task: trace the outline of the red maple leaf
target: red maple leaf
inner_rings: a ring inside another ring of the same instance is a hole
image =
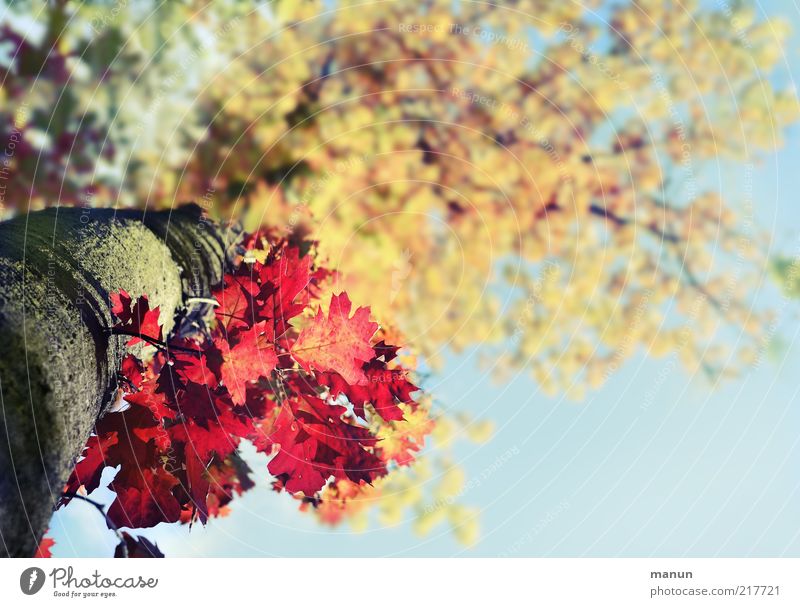
[[[126,403],[148,409],[151,413],[155,421],[176,417],[178,413],[170,406],[170,401],[165,394],[159,393],[155,391],[156,387],[152,381],[143,385],[139,391],[134,393],[125,394],[123,398]]]
[[[259,450],[266,451],[277,445],[278,452],[268,465],[269,471],[282,480],[283,486],[291,493],[301,491],[309,497],[322,488],[329,477],[346,478],[356,482],[370,482],[385,472],[385,465],[371,450],[376,440],[367,429],[344,419],[346,408],[330,404],[310,394],[309,384],[297,385],[303,380],[289,380],[288,384],[294,396],[283,403],[268,436],[261,435],[254,438],[254,442]]]
[[[140,528],[153,526],[160,522],[174,522],[180,519],[181,506],[173,494],[172,490],[179,481],[172,475],[160,468],[145,468],[138,472],[140,477],[136,484],[117,482],[116,478],[109,486],[117,493],[116,498],[109,508],[107,516],[118,527]]]
[[[172,363],[172,371],[177,375],[181,382],[185,384],[189,382],[208,386],[210,388],[214,388],[218,385],[219,367],[221,363],[221,357],[215,355],[218,353],[209,349],[204,353],[199,355],[183,353],[179,352],[174,355]]]
[[[108,463],[107,450],[118,442],[117,432],[104,432],[102,436],[92,435],[88,440],[82,458],[76,465],[65,487],[65,492],[74,493],[83,485],[88,493],[98,488],[102,472]]]
[[[291,349],[292,355],[305,370],[333,371],[341,375],[349,385],[366,384],[366,377],[362,368],[363,364],[373,358],[374,352],[369,341],[379,326],[369,320],[369,309],[360,306],[350,318],[351,303],[346,293],[332,296],[327,318],[321,310],[301,332]]]
[[[215,308],[215,314],[219,323],[226,332],[237,329],[250,326],[254,321],[253,299],[260,289],[251,276],[246,276],[226,274],[223,280],[223,286],[218,290],[214,294],[220,305]]]
[[[315,374],[319,383],[329,388],[331,396],[335,398],[341,394],[345,395],[359,417],[365,418],[364,405],[370,403],[384,420],[398,421],[404,419],[400,404],[412,404],[415,400],[410,396],[419,388],[410,382],[406,371],[402,367],[389,368],[386,363],[396,357],[397,347],[388,346],[382,341],[373,348],[375,357],[363,366],[363,372],[367,381],[359,385],[350,385],[340,374],[331,372]]]
[[[142,366],[140,361],[134,356],[129,354],[124,357],[120,367],[119,374],[120,378],[124,381],[125,384],[131,391],[140,389],[143,379]]]
[[[66,485],[67,492],[76,492],[82,485],[89,493],[98,487],[101,475],[105,467],[122,466],[115,479],[118,484],[136,484],[135,474],[139,468],[153,466],[158,463],[156,438],[161,434],[160,424],[149,407],[133,402],[130,407],[124,411],[107,413],[95,424],[95,434],[89,438],[83,459],[77,463]]]
[[[110,298],[112,302],[112,313],[120,320],[111,328],[116,332],[133,336],[126,343],[131,345],[148,340],[143,338],[149,338],[154,340],[161,341],[162,337],[161,327],[159,323],[159,308],[150,309],[147,295],[140,296],[134,304],[131,296],[122,288],[118,293],[110,293]]]
[[[287,329],[289,320],[302,313],[308,303],[309,295],[307,290],[310,280],[311,258],[307,256],[301,258],[299,251],[296,247],[290,247],[283,250],[281,255],[272,263],[261,266],[259,272],[261,283],[261,287],[258,299],[262,302],[259,308],[259,314],[261,318],[270,319],[272,323],[274,334],[278,336],[283,335]]]
[[[246,411],[235,410],[230,398],[225,395],[203,393],[204,387],[194,385],[179,395],[179,409],[186,412],[179,423],[169,426],[168,432],[172,442],[190,445],[199,458],[205,462],[209,461],[213,455],[224,458],[235,450],[241,437],[248,436],[253,432],[253,424]]]
[[[34,555],[34,558],[52,558],[51,548],[55,545],[55,540],[51,538],[44,536],[40,542]]]
[[[237,341],[232,347],[227,340],[220,337],[215,340],[215,344],[222,354],[221,377],[235,404],[244,404],[246,399],[246,391],[247,383],[262,377],[268,378],[278,363],[278,357],[272,344],[268,343],[265,334],[267,322],[263,321],[248,329],[237,333]]]

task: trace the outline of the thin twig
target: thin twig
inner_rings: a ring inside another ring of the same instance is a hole
[[[118,328],[112,328],[109,333],[116,335],[125,335],[139,338],[151,344],[152,345],[161,347],[167,350],[171,349],[186,352],[198,354],[203,354],[202,350],[174,345],[150,336],[132,331]]]
[[[95,507],[103,516],[107,525],[117,536],[120,541],[120,545],[122,549],[123,558],[128,558],[128,553],[127,544],[124,537],[112,520],[109,517],[101,504],[83,495],[73,492],[63,492],[61,495],[62,498],[76,499],[81,500]]]

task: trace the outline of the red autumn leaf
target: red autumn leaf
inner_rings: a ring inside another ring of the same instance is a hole
[[[260,288],[249,276],[242,276],[226,274],[223,280],[223,287],[214,293],[219,305],[214,309],[217,320],[226,332],[251,326],[254,321],[253,298]]]
[[[260,317],[272,320],[274,335],[282,335],[288,326],[288,321],[301,313],[308,304],[308,295],[307,288],[311,279],[310,274],[311,258],[307,256],[301,258],[297,248],[293,247],[284,250],[282,254],[274,263],[261,266],[260,271],[260,279],[262,284],[258,299],[263,302],[259,308]]]
[[[174,398],[175,405],[182,419],[194,421],[205,426],[219,418],[220,411],[217,404],[218,394],[214,391],[210,390],[207,386],[191,382],[184,388],[179,390]]]
[[[329,404],[308,394],[303,394],[304,389],[294,385],[294,393],[299,395],[284,402],[268,436],[255,436],[254,442],[259,450],[266,451],[277,445],[278,452],[268,465],[269,472],[281,479],[287,491],[293,493],[301,491],[307,496],[311,496],[323,486],[329,477],[346,478],[355,482],[369,482],[385,472],[385,464],[370,451],[376,441],[367,429],[341,419],[346,412],[344,407]]]
[[[174,400],[174,395],[191,383],[202,385],[209,389],[214,389],[218,386],[221,375],[222,356],[220,351],[211,344],[204,344],[203,348],[195,352],[170,351],[169,359],[159,370],[154,382],[156,392],[163,394],[169,399]]]
[[[332,296],[327,318],[320,309],[318,313],[300,333],[291,350],[292,355],[305,370],[333,371],[341,375],[348,384],[353,385],[366,383],[366,377],[362,368],[363,364],[373,358],[374,352],[369,341],[379,326],[369,320],[369,309],[360,306],[350,318],[351,303],[346,293]]]
[[[142,386],[142,389],[138,392],[123,395],[124,401],[131,405],[137,405],[147,409],[152,413],[154,420],[159,421],[165,419],[177,417],[177,412],[169,406],[169,399],[163,394],[155,392],[155,387],[151,382]]]
[[[158,461],[158,447],[156,439],[164,433],[160,422],[149,408],[133,403],[130,408],[122,412],[106,414],[96,425],[96,431],[101,435],[110,432],[117,434],[117,442],[106,450],[106,465],[122,466],[115,479],[118,483],[130,475],[135,479],[138,468],[155,466]],[[129,462],[135,462],[137,466],[131,466]]]
[[[98,487],[103,470],[108,465],[117,465],[109,462],[107,451],[118,442],[117,432],[112,431],[98,435],[92,435],[88,440],[82,459],[77,463],[65,487],[66,492],[75,493],[83,485],[88,493]]]
[[[205,524],[208,517],[207,500],[210,484],[207,474],[207,464],[196,451],[192,445],[186,445],[184,450],[185,474],[187,481],[187,491],[191,499],[192,504],[197,510],[201,523]]]
[[[401,368],[388,369],[384,362],[376,358],[364,365],[363,370],[367,381],[362,385],[351,385],[345,381],[343,377],[336,373],[316,373],[317,380],[320,384],[328,387],[332,397],[336,398],[343,393],[352,405],[356,414],[361,418],[365,418],[364,404],[371,403],[379,415],[385,420],[398,421],[403,419],[403,413],[399,405],[413,403],[412,393],[418,390],[417,386],[408,381],[406,372]]]
[[[201,416],[190,416],[178,423],[169,427],[168,432],[172,442],[190,446],[201,460],[207,461],[214,455],[220,458],[224,458],[234,451],[239,443],[239,438],[252,434],[253,428],[251,420],[246,416],[235,413],[231,405],[223,401],[217,400],[213,408],[213,415],[205,414]],[[193,398],[189,395],[183,395],[188,401]]]
[[[55,545],[54,539],[44,536],[40,542],[34,555],[34,558],[52,558],[51,548]]]
[[[215,344],[222,354],[222,361],[221,373],[222,379],[235,404],[244,404],[246,399],[246,391],[247,383],[262,377],[268,378],[278,363],[278,358],[273,346],[267,343],[263,335],[267,324],[263,321],[249,329],[238,333],[238,341],[231,347],[227,340],[220,338],[216,339]]]
[[[177,353],[173,360],[173,369],[178,376],[185,382],[192,382],[208,386],[210,388],[215,388],[218,383],[218,378],[216,373],[212,371],[209,365],[209,357],[206,353],[199,356],[181,353]]]
[[[126,385],[132,390],[138,390],[141,386],[143,379],[141,364],[135,356],[129,354],[124,357],[120,367],[119,374]]]
[[[312,438],[307,439],[285,448],[281,448],[277,455],[272,459],[268,467],[270,473],[278,477],[286,477],[284,484],[287,491],[291,493],[303,492],[306,496],[310,496],[322,488],[330,475],[330,472],[314,462],[317,456],[318,442]]]
[[[116,478],[109,486],[118,494],[107,513],[110,520],[118,527],[140,528],[153,526],[160,522],[174,522],[180,519],[181,507],[172,492],[173,487],[179,482],[176,478],[162,469],[158,468],[154,469],[144,468],[139,473],[141,477],[135,486],[116,482]]]
[[[130,295],[124,290],[120,289],[119,293],[111,293],[110,298],[112,302],[112,313],[120,320],[112,328],[117,331],[132,335],[126,344],[133,345],[143,340],[141,336],[161,341],[162,333],[159,323],[159,308],[150,309],[147,296],[141,295],[134,304]]]
[[[138,479],[135,475],[141,467],[155,466],[158,462],[156,438],[163,434],[160,425],[149,408],[133,403],[129,409],[121,412],[106,413],[95,425],[95,434],[89,438],[83,459],[77,463],[66,485],[66,492],[74,492],[83,485],[89,493],[98,487],[101,475],[105,467],[122,466],[114,480],[119,485],[135,484]],[[64,498],[61,502],[67,502],[70,498]]]

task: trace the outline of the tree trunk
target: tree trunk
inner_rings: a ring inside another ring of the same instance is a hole
[[[190,297],[209,297],[210,288],[222,279],[225,248],[221,232],[193,204],[171,211],[148,213],[102,209],[61,208],[35,212],[0,224],[0,437],[0,556],[32,556],[45,530],[55,504],[97,418],[114,395],[116,371],[124,351],[125,338],[108,334],[112,323],[108,292],[124,289],[134,296],[147,294],[153,306],[159,306],[166,331],[172,327],[175,315]]]

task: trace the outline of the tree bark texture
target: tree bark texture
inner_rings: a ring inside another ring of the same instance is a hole
[[[109,293],[123,288],[134,297],[145,293],[153,306],[159,306],[166,333],[191,297],[209,297],[210,288],[221,280],[226,252],[221,231],[204,217],[197,205],[187,205],[170,211],[152,212],[73,208],[50,209],[31,213],[0,224],[0,556],[32,556],[48,524],[54,506],[98,416],[114,397],[116,373],[128,338],[109,334],[112,321]]]

